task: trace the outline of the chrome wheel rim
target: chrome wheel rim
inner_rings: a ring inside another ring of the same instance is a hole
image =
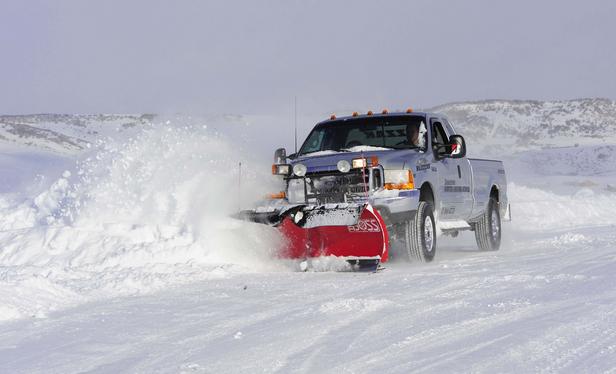
[[[495,242],[498,239],[500,230],[499,220],[499,216],[497,211],[498,210],[494,209],[492,210],[491,219],[492,238]]]
[[[433,250],[434,242],[434,230],[432,220],[430,216],[426,216],[424,222],[424,245],[427,252],[431,252]]]

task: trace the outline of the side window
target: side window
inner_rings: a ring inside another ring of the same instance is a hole
[[[431,120],[432,132],[432,143],[435,144],[446,144],[448,141],[448,139],[442,123],[438,120],[434,119]]]
[[[443,122],[446,133],[450,135],[456,134],[456,133],[453,127],[448,121],[447,119],[443,119]]]

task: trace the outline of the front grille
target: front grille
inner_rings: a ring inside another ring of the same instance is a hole
[[[319,173],[311,174],[306,176],[307,197],[309,201],[314,200],[319,204],[348,202],[355,201],[359,199],[365,198],[365,193],[369,186],[369,174],[366,172],[364,176],[360,168],[347,173]]]
[[[371,194],[374,190],[382,189],[384,185],[383,176],[383,168],[379,165],[367,168],[362,173],[362,169],[353,169],[347,173],[342,173],[338,171],[331,171],[314,173],[310,173],[303,177],[292,176],[286,179],[287,183],[287,195],[289,202],[296,203],[319,204],[342,203],[349,203],[353,202],[364,203],[367,199],[366,193]]]

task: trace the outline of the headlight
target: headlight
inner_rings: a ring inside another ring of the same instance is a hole
[[[353,168],[363,168],[367,166],[367,162],[365,158],[360,158],[362,159],[353,159],[352,162]]]
[[[277,175],[289,175],[291,172],[291,165],[285,164],[273,164],[272,167],[272,174]]]
[[[414,189],[414,178],[413,173],[409,170],[384,170],[385,182],[384,188],[388,190],[397,189]]]
[[[351,166],[349,162],[345,160],[339,160],[337,164],[337,168],[340,172],[345,173],[349,172],[351,168]]]
[[[307,167],[304,165],[300,163],[293,165],[293,172],[296,176],[301,177],[305,176],[307,171]]]
[[[355,168],[364,168],[370,166],[374,167],[374,166],[378,165],[378,157],[376,156],[372,156],[369,158],[365,158],[353,159],[352,162],[352,167]]]

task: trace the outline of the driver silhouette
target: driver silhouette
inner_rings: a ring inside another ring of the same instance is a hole
[[[409,124],[406,129],[407,139],[407,144],[419,147],[420,145],[420,137],[419,126],[416,124]]]

